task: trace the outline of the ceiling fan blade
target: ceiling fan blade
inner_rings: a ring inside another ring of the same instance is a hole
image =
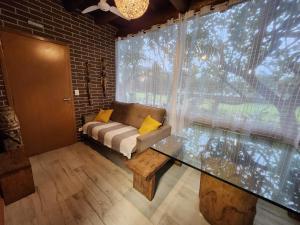
[[[112,6],[111,6],[109,10],[109,11],[122,18],[127,20],[131,20],[129,19],[124,17],[119,11],[116,7]]]
[[[85,14],[96,10],[100,9],[98,5],[95,5],[88,7],[82,11],[82,14]]]

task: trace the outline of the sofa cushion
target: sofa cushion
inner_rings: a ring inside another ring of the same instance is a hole
[[[128,124],[127,121],[127,120],[129,113],[130,109],[133,105],[133,103],[126,103],[115,101],[113,102],[112,103],[111,107],[113,110],[113,112],[110,119],[113,121],[121,123]]]
[[[158,129],[162,124],[154,119],[149,115],[148,115],[143,122],[141,126],[138,131],[142,135],[149,133]]]
[[[130,109],[128,114],[127,115],[126,124],[138,128],[140,128],[145,118],[149,115],[154,119],[163,124],[165,117],[166,111],[165,109],[148,106],[136,103],[134,103],[134,104],[130,106]]]
[[[113,111],[112,109],[105,110],[101,109],[97,116],[95,117],[95,121],[98,121],[106,123],[108,122],[110,118]]]

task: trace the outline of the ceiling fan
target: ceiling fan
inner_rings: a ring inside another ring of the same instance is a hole
[[[110,6],[107,2],[107,0],[100,0],[98,4],[96,5],[90,6],[83,10],[82,13],[83,14],[84,14],[97,10],[101,10],[106,12],[109,11],[124,19],[129,20],[130,20],[130,19],[123,16],[116,7],[112,6]]]

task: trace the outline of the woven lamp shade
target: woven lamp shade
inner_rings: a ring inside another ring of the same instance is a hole
[[[115,0],[116,7],[117,7],[121,14],[125,17],[129,19],[136,19],[142,16],[146,11],[149,5],[149,0]]]

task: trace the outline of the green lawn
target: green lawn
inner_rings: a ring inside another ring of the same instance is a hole
[[[279,113],[275,106],[269,104],[247,103],[235,105],[220,103],[218,106],[218,113],[222,115],[226,115],[227,116],[232,117],[236,116],[233,114],[239,113],[241,117],[250,118],[248,117],[256,118],[260,118],[260,120],[268,122],[272,122],[279,123]],[[207,100],[198,106],[199,110],[212,111],[213,106],[214,102],[210,100]],[[297,118],[300,124],[300,110],[298,110]]]
[[[146,94],[144,93],[139,92],[135,93],[135,95],[132,100],[133,100],[137,101],[135,102],[146,103]],[[168,100],[166,95],[157,95],[159,94],[155,95],[156,102],[159,104],[161,102],[167,104],[167,100]],[[149,93],[148,96],[148,102],[151,102],[152,103],[154,95],[151,93]]]
[[[279,113],[275,106],[271,104],[247,103],[235,105],[220,103],[218,106],[218,113],[230,117],[234,117],[236,113],[240,113],[241,117],[249,118],[250,117],[255,118],[260,118],[260,120],[273,123],[279,123],[280,118]],[[214,105],[214,101],[209,99],[205,99],[200,103],[196,107],[201,111],[212,112],[213,107]],[[138,102],[145,103],[146,97],[144,93],[138,92],[130,99]],[[157,104],[161,103],[168,104],[168,100],[166,95],[156,95],[156,102]],[[298,122],[300,125],[300,107],[298,107],[295,113]],[[148,95],[148,102],[152,104],[153,96],[150,92]]]

